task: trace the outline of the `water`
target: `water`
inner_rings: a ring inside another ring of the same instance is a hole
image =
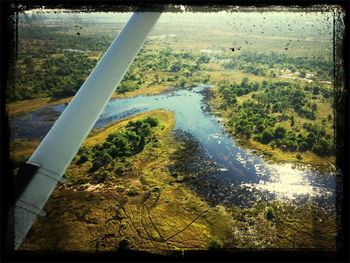
[[[249,150],[238,147],[233,138],[226,133],[218,118],[205,110],[203,91],[208,87],[203,85],[189,90],[181,90],[166,94],[150,96],[139,96],[134,98],[111,100],[93,128],[100,128],[111,122],[139,113],[155,109],[165,109],[175,112],[176,129],[189,133],[198,141],[205,151],[206,156],[217,166],[216,172],[202,179],[212,182],[205,187],[198,190],[206,193],[209,198],[217,200],[222,203],[233,203],[244,205],[257,200],[281,200],[299,203],[304,202],[315,203],[328,209],[334,210],[336,195],[336,177],[315,171],[308,167],[298,168],[291,164],[269,164]],[[49,106],[28,114],[10,120],[12,139],[22,137],[31,139],[43,137],[50,128],[55,120],[64,109],[65,104],[54,106]]]

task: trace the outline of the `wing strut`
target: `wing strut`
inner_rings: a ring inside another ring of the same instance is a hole
[[[116,87],[121,81],[124,75],[141,48],[147,36],[160,16],[162,12],[135,12],[122,30],[115,39],[67,107],[41,142],[33,154],[27,162],[27,164],[38,168],[29,183],[22,192],[15,204],[15,225],[14,229],[15,241],[15,250],[19,247],[38,215],[43,215],[42,209],[57,184],[79,149],[82,143],[89,133],[111,97]]]

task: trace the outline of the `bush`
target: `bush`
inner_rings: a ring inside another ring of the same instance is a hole
[[[275,213],[273,209],[274,208],[268,207],[266,211],[266,219],[270,221],[275,219],[276,217]]]
[[[307,142],[303,141],[299,144],[299,150],[301,151],[305,151],[309,149],[310,149],[309,144]]]
[[[261,142],[265,144],[267,144],[272,141],[274,136],[271,128],[268,128],[264,130],[261,136]]]
[[[276,139],[280,139],[284,138],[284,137],[286,133],[286,129],[284,127],[280,126],[278,126],[274,131],[274,138]]]
[[[116,187],[116,191],[119,193],[121,193],[125,191],[125,187],[123,185],[119,185]]]
[[[118,244],[119,249],[127,249],[127,248],[129,245],[128,239],[127,238],[123,238],[125,239],[120,240],[119,245]]]
[[[221,240],[216,236],[212,237],[211,237],[208,242],[208,249],[211,250],[216,250],[221,249],[223,248],[223,244]]]
[[[132,187],[128,190],[127,195],[130,196],[135,196],[139,195],[139,190],[136,188],[134,187]]]
[[[96,155],[93,161],[93,165],[92,170],[97,170],[103,166],[104,166],[112,162],[113,160],[113,158],[105,151],[101,151],[103,152],[96,152],[95,155]]]
[[[293,140],[284,140],[284,144],[285,144],[288,150],[292,151],[296,151],[298,147],[297,143]]]
[[[316,143],[312,149],[314,152],[320,155],[330,155],[334,153],[334,145],[329,141],[323,138],[319,139],[317,143]]]
[[[301,71],[298,76],[301,78],[305,78],[306,76],[306,72],[305,71]]]
[[[256,126],[254,130],[255,133],[262,133],[264,131],[265,127],[263,124],[260,124]]]
[[[148,123],[148,125],[149,123],[151,127],[155,127],[159,124],[159,120],[157,118],[151,117],[146,117],[148,118],[144,119],[144,122]]]
[[[85,163],[85,162],[90,160],[91,158],[91,156],[89,154],[85,153],[83,154],[82,154],[77,162],[79,164]]]
[[[104,171],[100,173],[95,176],[95,179],[97,183],[103,183],[107,180],[110,175],[110,172],[108,171]]]
[[[298,160],[302,160],[302,156],[298,153],[297,153],[296,157]]]

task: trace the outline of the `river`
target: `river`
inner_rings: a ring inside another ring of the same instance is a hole
[[[165,94],[149,96],[140,96],[132,98],[111,100],[101,115],[94,128],[101,128],[112,122],[138,113],[160,108],[173,111],[176,119],[176,129],[190,134],[203,148],[206,156],[214,163],[217,168],[210,176],[217,186],[214,190],[209,185],[206,191],[210,193],[211,197],[217,196],[222,203],[233,203],[243,205],[247,205],[252,202],[264,199],[268,201],[279,200],[297,203],[310,203],[321,206],[330,211],[335,212],[337,180],[336,176],[315,171],[312,167],[296,167],[291,163],[277,164],[272,164],[265,161],[251,150],[238,147],[233,137],[226,133],[223,126],[218,118],[205,109],[204,93],[208,86],[201,85],[192,89],[180,90]],[[64,109],[65,104],[48,106],[27,114],[10,119],[11,140],[18,138],[39,139],[44,136]]]

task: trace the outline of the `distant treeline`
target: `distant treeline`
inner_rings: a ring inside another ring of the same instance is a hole
[[[8,88],[7,97],[7,101],[10,102],[41,97],[63,98],[73,96],[83,83],[97,63],[98,59],[90,56],[88,52],[64,51],[54,54],[40,53],[38,49],[31,54],[27,54],[23,59],[18,59],[15,69],[13,87]],[[166,83],[169,85],[177,87],[189,85],[196,83],[205,83],[209,80],[209,76],[204,76],[200,74],[192,74],[200,71],[201,65],[209,62],[209,56],[198,54],[193,54],[183,51],[175,51],[168,48],[160,51],[143,50],[139,53],[134,62],[124,77],[124,79],[116,89],[116,91],[122,93],[140,88],[144,84],[148,81],[148,85]]]
[[[73,52],[64,52],[55,56],[45,55],[39,58],[36,58],[29,55],[24,59],[18,62],[15,72],[14,86],[8,89],[7,98],[8,102],[41,97],[52,97],[59,98],[73,96],[83,83],[88,75],[94,67],[98,60],[89,58],[86,54]]]
[[[305,77],[305,70],[308,71],[313,72],[317,74],[317,79],[332,79],[333,73],[333,61],[324,59],[323,57],[299,57],[287,56],[286,54],[282,54],[274,52],[268,53],[244,52],[239,54],[232,57],[229,62],[224,64],[224,68],[229,69],[238,69],[243,71],[249,73],[260,76],[269,76],[271,70],[278,68],[279,69],[289,69],[292,73],[297,71],[300,73],[300,77]]]
[[[195,54],[184,51],[175,51],[169,47],[160,51],[143,49],[136,58],[131,67],[124,78],[122,83],[117,87],[116,91],[122,93],[140,88],[141,84],[145,83],[147,75],[152,77],[151,81],[149,81],[149,85],[166,83],[171,86],[180,87],[184,87],[187,85],[192,85],[195,83],[205,83],[209,80],[209,76],[203,76],[193,73],[199,73],[202,64],[208,63],[210,59],[208,56],[200,54]]]

